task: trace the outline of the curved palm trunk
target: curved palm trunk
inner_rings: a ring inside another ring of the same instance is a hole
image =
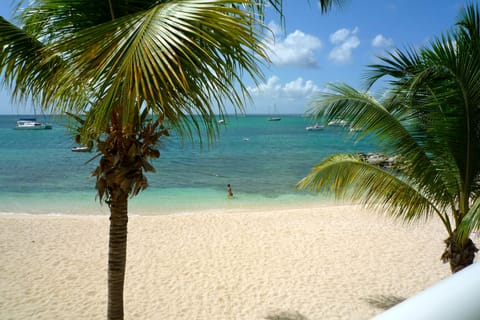
[[[110,203],[110,210],[111,214],[110,219],[109,245],[108,262],[108,320],[123,320],[123,296],[125,273],[126,260],[127,238],[128,208],[128,195],[120,190],[112,190],[112,199]]]
[[[455,232],[451,236],[444,241],[446,245],[446,249],[441,258],[444,263],[449,262],[452,273],[455,273],[472,264],[475,258],[475,254],[478,250],[473,242],[470,238],[464,241],[459,240]]]

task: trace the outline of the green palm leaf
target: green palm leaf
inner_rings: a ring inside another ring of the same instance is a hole
[[[345,84],[329,84],[330,92],[319,95],[312,102],[313,107],[310,112],[317,117],[322,117],[327,121],[338,119],[346,120],[352,127],[361,129],[361,133],[357,135],[357,140],[374,137],[382,151],[388,154],[394,153],[402,156],[404,163],[401,170],[403,175],[407,176],[418,185],[424,185],[425,193],[436,194],[436,199],[446,199],[446,203],[450,203],[451,195],[447,186],[446,178],[442,176],[442,172],[435,169],[435,161],[426,153],[425,146],[419,143],[416,137],[424,133],[414,125],[415,112],[405,108],[404,100],[397,95],[387,98],[383,103],[366,93],[360,92]],[[437,183],[430,184],[431,180]]]
[[[206,120],[202,123],[212,132],[212,118],[215,112],[223,113],[226,100],[242,109],[246,91],[242,85],[237,90],[235,84],[241,83],[241,70],[258,81],[262,76],[257,65],[267,58],[260,41],[261,35],[259,30],[251,28],[252,16],[247,12],[226,5],[226,3],[241,3],[241,1],[211,1],[184,0],[164,3],[142,12],[124,17],[78,33],[73,37],[52,46],[52,50],[65,53],[69,60],[69,66],[61,76],[62,90],[57,90],[57,99],[68,98],[65,109],[74,105],[81,109],[84,102],[83,91],[97,97],[93,113],[95,120],[91,125],[101,131],[113,108],[125,108],[123,124],[131,123],[130,117],[143,107],[161,115],[179,130],[191,132],[200,128],[193,115],[202,113]]]
[[[52,75],[59,67],[58,65],[50,64],[43,65],[44,51],[44,44],[21,29],[0,17],[0,46],[3,48],[0,52],[0,71],[4,76],[3,80],[5,85],[11,89],[13,98],[19,101],[25,100],[28,96],[40,104],[46,93],[44,91],[46,83],[51,81],[55,85]],[[55,58],[56,63],[62,62]]]
[[[410,221],[429,218],[434,213],[439,214],[434,203],[429,200],[427,195],[423,195],[423,190],[414,185],[415,181],[409,181],[407,177],[402,178],[377,166],[369,164],[354,155],[342,154],[336,154],[327,158],[313,168],[310,173],[297,184],[297,188],[318,192],[330,190],[339,198],[358,201],[368,207],[377,210],[384,210],[385,213],[406,221]]]
[[[476,198],[476,199],[471,206],[467,215],[463,218],[459,227],[459,234],[458,234],[461,239],[468,239],[472,230],[480,230],[480,198]]]

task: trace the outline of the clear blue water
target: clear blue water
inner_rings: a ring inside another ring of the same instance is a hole
[[[299,116],[282,116],[282,120],[277,122],[267,121],[268,116],[248,116],[239,118],[228,117],[217,141],[213,146],[183,143],[174,135],[163,140],[160,149],[161,157],[153,162],[157,172],[148,175],[149,188],[131,201],[129,209],[131,213],[154,214],[188,211],[194,209],[204,209],[256,207],[294,204],[299,202],[322,201],[317,196],[293,189],[294,185],[310,171],[311,167],[330,154],[339,152],[374,151],[374,146],[367,141],[355,145],[348,137],[348,130],[337,127],[327,127],[322,131],[306,131],[305,127],[312,124],[309,119]],[[18,116],[0,116],[0,212],[21,213],[97,214],[108,212],[107,207],[96,200],[95,179],[89,176],[98,161],[85,164],[95,153],[73,153],[70,148],[75,145],[64,117],[48,117],[48,122],[53,124],[53,130],[13,130]],[[234,199],[227,199],[226,183],[231,183],[234,193]]]

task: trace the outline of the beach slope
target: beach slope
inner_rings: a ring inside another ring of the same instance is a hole
[[[339,205],[328,207],[304,207],[284,209],[258,210],[206,211],[172,215],[132,216],[129,222],[128,256],[125,289],[125,319],[146,319],[253,320],[289,313],[309,319],[368,319],[377,314],[390,302],[405,299],[430,286],[449,275],[449,267],[440,261],[445,235],[441,225],[433,221],[412,226],[405,226],[375,214],[366,212],[356,206]],[[108,216],[60,216],[11,214],[0,216],[0,319],[102,319],[106,317]]]

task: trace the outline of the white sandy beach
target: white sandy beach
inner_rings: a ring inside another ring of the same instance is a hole
[[[131,216],[129,223],[127,270],[125,289],[125,319],[210,320],[256,320],[286,312],[301,315],[310,320],[331,319],[368,319],[382,311],[368,302],[409,297],[450,275],[449,266],[440,262],[445,234],[441,225],[434,220],[412,226],[405,226],[380,216],[363,211],[357,206],[339,206],[329,207],[311,207],[268,210],[254,210],[218,212],[207,211],[173,215]],[[0,215],[0,319],[106,319],[108,216]]]

